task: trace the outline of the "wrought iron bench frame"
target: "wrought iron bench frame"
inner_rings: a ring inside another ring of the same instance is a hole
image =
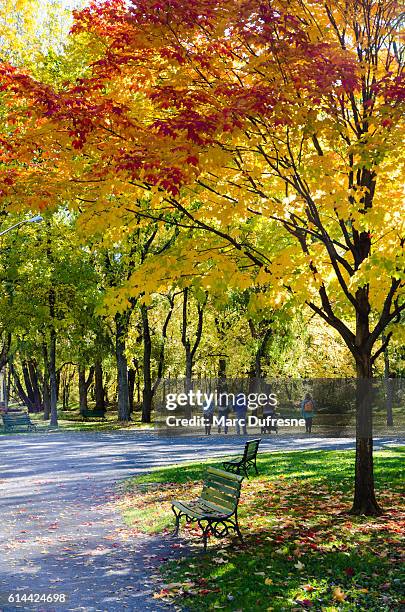
[[[248,477],[248,469],[253,466],[257,475],[258,471],[256,462],[258,449],[261,439],[254,439],[246,442],[243,455],[223,462],[223,466],[225,470],[235,474],[239,474],[243,471],[246,477]]]

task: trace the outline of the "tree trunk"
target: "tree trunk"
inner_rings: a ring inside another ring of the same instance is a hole
[[[41,391],[40,391],[38,374],[36,361],[30,359],[28,362],[28,367],[33,393],[34,403],[37,408],[37,412],[39,412],[43,409],[42,402]]]
[[[115,317],[116,327],[116,354],[117,374],[118,396],[118,421],[130,421],[130,416],[129,396],[128,387],[128,372],[127,360],[125,355],[127,327],[128,323],[128,316],[125,314],[117,313]]]
[[[68,410],[69,408],[71,384],[75,374],[74,368],[71,374],[68,369],[64,372],[62,379],[62,396],[63,410]]]
[[[204,309],[206,302],[203,304],[197,303],[197,312],[198,316],[197,321],[197,326],[193,346],[191,343],[188,333],[188,321],[189,315],[188,311],[189,293],[189,288],[186,287],[183,291],[182,325],[182,332],[181,339],[185,352],[185,389],[186,395],[192,388],[192,381],[194,361],[195,355],[200,343],[202,337],[203,325]],[[184,411],[184,416],[189,419],[191,415],[191,406],[187,404]]]
[[[191,389],[192,378],[193,372],[193,361],[191,352],[189,346],[186,346],[185,351],[185,376],[186,382],[185,386],[186,388],[186,392]]]
[[[49,370],[50,392],[50,424],[53,428],[58,426],[57,403],[57,384],[56,361],[56,334],[55,329],[51,326],[50,335],[49,362]]]
[[[8,355],[11,343],[11,335],[12,334],[8,333],[6,339],[1,348],[0,355],[0,371],[4,368],[8,361],[9,356]]]
[[[147,305],[143,304],[141,306],[141,310],[143,333],[143,382],[142,405],[142,423],[151,423],[151,417],[153,394],[152,386],[151,365],[152,344],[151,339]]]
[[[16,389],[21,401],[27,406],[28,412],[34,412],[35,407],[31,401],[30,397],[29,397],[24,389],[18,374],[14,366],[13,360],[10,356],[9,363],[10,372],[13,379],[14,385]]]
[[[95,369],[94,365],[90,367],[87,379],[86,378],[86,373],[85,366],[79,365],[78,369],[79,389],[79,397],[80,413],[83,417],[85,413],[88,409],[88,391],[93,380]]]
[[[22,360],[22,369],[25,386],[27,394],[30,404],[32,407],[32,412],[38,412],[38,407],[35,402],[33,387],[32,386],[28,366],[26,360]]]
[[[50,417],[50,398],[49,375],[49,370],[48,351],[45,343],[43,343],[43,349],[44,371],[43,379],[42,381],[44,413],[44,420],[48,420]]]
[[[61,372],[61,371],[59,368],[56,373],[56,393],[57,401],[59,401],[60,393]]]
[[[94,368],[95,376],[95,385],[94,389],[95,395],[95,409],[105,410],[105,402],[103,382],[103,374],[102,363],[100,360],[96,360]]]
[[[133,368],[129,368],[128,373],[128,384],[129,398],[130,412],[132,413],[134,410],[134,393],[135,385],[136,373],[134,369]]]
[[[136,375],[136,403],[140,405],[141,399],[141,387],[140,380],[141,382],[139,360],[135,359],[133,359],[134,366]]]
[[[220,381],[224,379],[226,379],[227,361],[225,358],[221,357],[218,362],[218,378]]]
[[[355,292],[359,307],[356,318],[356,345],[357,351],[355,355],[357,376],[356,387],[356,446],[354,499],[351,514],[380,515],[382,511],[377,502],[374,489],[372,419],[372,380],[371,347],[368,351],[363,349],[367,344],[367,340],[369,336],[369,318],[368,287],[362,287]]]
[[[84,413],[88,410],[87,389],[86,384],[85,367],[79,364],[78,371],[78,376],[79,398],[79,408],[81,416],[84,416]]]
[[[69,395],[70,395],[69,391],[69,387],[68,382],[64,381],[62,393],[62,407],[64,411],[68,410],[69,406]]]

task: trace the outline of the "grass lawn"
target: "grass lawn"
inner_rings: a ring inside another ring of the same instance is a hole
[[[375,473],[379,499],[385,510],[384,516],[378,518],[352,517],[344,513],[350,506],[352,493],[353,451],[315,451],[279,452],[261,455],[258,464],[260,475],[243,482],[240,510],[240,526],[246,542],[242,545],[233,539],[222,540],[210,539],[207,555],[202,554],[198,528],[182,526],[180,533],[191,542],[192,555],[162,566],[163,588],[154,594],[156,598],[175,603],[183,610],[223,610],[231,612],[317,610],[326,612],[364,610],[390,612],[405,609],[404,592],[401,595],[400,548],[404,522],[401,530],[401,472],[404,448],[375,452]],[[138,531],[167,533],[175,525],[169,503],[173,498],[192,499],[200,490],[204,463],[171,466],[126,481],[119,504],[127,523]],[[221,466],[213,461],[209,465]]]

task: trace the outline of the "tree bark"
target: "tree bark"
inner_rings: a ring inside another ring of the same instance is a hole
[[[116,330],[116,356],[117,374],[118,396],[118,421],[130,421],[129,393],[128,388],[128,371],[127,360],[125,355],[126,343],[126,338],[128,323],[128,314],[117,313],[115,316]]]
[[[134,368],[136,379],[136,404],[140,404],[141,399],[140,378],[140,373],[139,360],[137,359],[133,359]]]
[[[32,407],[32,412],[38,412],[38,407],[35,402],[33,387],[32,386],[28,366],[26,360],[22,360],[22,370],[26,391],[30,404]]]
[[[218,363],[218,379],[221,380],[226,379],[227,364],[227,360],[223,357],[220,357]]]
[[[249,326],[251,333],[253,339],[258,341],[258,345],[254,355],[250,374],[254,379],[259,380],[263,378],[262,363],[262,359],[265,353],[268,342],[272,334],[272,329],[271,327],[272,321],[268,320],[262,321],[262,325],[259,323],[256,327],[253,321],[249,319]]]
[[[95,381],[95,385],[94,389],[95,395],[95,408],[101,410],[105,410],[106,406],[105,405],[105,401],[103,381],[103,371],[102,364],[101,360],[96,360],[94,367]]]
[[[356,296],[358,307],[356,315],[356,336],[355,340],[356,348],[355,354],[357,379],[356,384],[356,445],[354,499],[351,514],[379,515],[383,512],[378,504],[375,496],[373,464],[372,401],[372,364],[371,347],[367,350],[368,342],[370,334],[369,329],[369,318],[370,308],[368,298],[368,286],[357,289]]]
[[[152,385],[151,364],[152,346],[147,305],[143,304],[141,306],[141,313],[143,333],[143,382],[142,405],[142,423],[151,423],[151,417],[153,394]]]
[[[70,391],[68,383],[65,381],[63,382],[62,395],[62,408],[64,411],[69,409],[69,401]]]
[[[86,378],[86,371],[85,366],[79,365],[78,370],[79,394],[79,398],[80,414],[83,416],[88,409],[88,391],[91,384],[93,380],[95,368],[94,366],[91,366],[87,379]]]
[[[23,403],[27,406],[28,412],[34,412],[35,407],[31,401],[30,397],[27,394],[23,386],[17,371],[16,371],[13,360],[10,356],[9,363],[10,373],[11,373],[15,387],[20,398]]]
[[[43,394],[44,416],[44,420],[49,420],[50,416],[50,398],[49,375],[49,368],[48,351],[45,341],[42,348],[44,364],[44,373],[42,383]]]
[[[69,369],[66,369],[63,374],[62,381],[62,400],[63,410],[68,410],[69,408],[70,393],[71,387],[71,383],[74,377],[75,373],[75,368],[70,373]]]
[[[37,408],[37,412],[41,411],[43,407],[42,402],[41,392],[39,386],[38,367],[36,363],[33,359],[28,359],[28,367],[30,379],[33,391],[33,395],[34,403]]]
[[[85,367],[79,364],[78,369],[78,378],[79,400],[79,408],[81,416],[83,416],[84,412],[88,410],[87,396],[87,392],[85,374]]]
[[[4,368],[8,361],[9,355],[9,351],[11,343],[11,335],[12,334],[8,333],[4,342],[1,348],[0,355],[0,371]]]
[[[182,334],[181,339],[185,352],[185,391],[187,394],[192,387],[192,380],[194,363],[194,359],[202,337],[204,314],[204,309],[206,302],[203,304],[197,302],[197,326],[193,346],[191,343],[188,333],[188,312],[189,290],[187,286],[183,291],[182,329]],[[191,406],[185,406],[185,416],[188,417],[191,415]]]
[[[49,360],[49,371],[50,393],[50,425],[53,427],[58,427],[57,401],[57,384],[56,361],[56,331],[52,325],[50,332]]]
[[[136,374],[135,370],[131,367],[128,371],[128,384],[129,398],[130,412],[132,413],[134,410],[134,394],[135,384]]]

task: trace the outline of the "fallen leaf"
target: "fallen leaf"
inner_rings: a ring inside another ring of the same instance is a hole
[[[346,598],[347,597],[340,587],[335,587],[333,590],[333,597],[336,601],[343,602]]]

